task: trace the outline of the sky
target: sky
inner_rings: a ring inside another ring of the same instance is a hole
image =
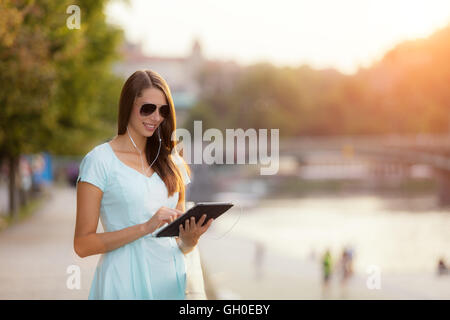
[[[263,61],[267,61],[279,66],[296,66],[307,64],[315,68],[335,68],[344,73],[350,74],[356,72],[359,67],[367,67],[380,58],[390,49],[402,41],[426,37],[450,23],[450,0],[280,0],[272,1],[228,0],[224,1],[210,0],[155,0],[131,0],[125,1],[113,0],[107,7],[105,11],[109,22],[121,26],[125,31],[126,37],[133,43],[141,42],[146,53],[151,55],[176,56],[184,56],[190,53],[194,39],[199,39],[205,56],[211,59],[232,60],[245,65]]]

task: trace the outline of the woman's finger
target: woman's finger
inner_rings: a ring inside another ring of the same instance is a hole
[[[190,231],[189,219],[186,219],[185,222],[185,231],[188,232]]]
[[[183,213],[182,211],[177,209],[173,209],[172,211],[172,215],[176,218],[180,217]]]
[[[197,226],[200,227],[201,227],[205,220],[207,215],[205,213],[199,220]]]
[[[202,233],[206,232],[206,231],[211,225],[214,220],[213,218],[212,218],[208,220],[207,224],[204,224],[206,225],[202,227]]]
[[[191,217],[190,222],[190,228],[193,230],[196,228],[195,217]]]
[[[179,227],[179,232],[180,236],[184,234],[184,229],[182,224],[180,224]]]

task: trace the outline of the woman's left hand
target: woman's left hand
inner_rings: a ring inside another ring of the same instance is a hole
[[[183,227],[182,223],[179,228],[179,236],[185,245],[190,246],[194,246],[197,244],[200,237],[203,233],[205,233],[212,223],[214,219],[212,218],[204,225],[202,225],[206,219],[207,214],[203,214],[197,223],[195,223],[195,217],[191,217],[190,219],[186,219],[184,227]]]

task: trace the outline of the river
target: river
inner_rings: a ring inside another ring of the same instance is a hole
[[[354,251],[354,267],[356,272],[365,273],[368,267],[374,265],[389,273],[435,273],[439,256],[444,258],[448,264],[450,260],[450,211],[437,208],[434,196],[412,196],[405,198],[390,197],[375,195],[346,195],[344,196],[318,196],[293,199],[263,200],[255,207],[251,209],[236,208],[218,219],[212,228],[219,232],[221,238],[234,234],[260,240],[266,246],[286,255],[296,258],[320,257],[326,248],[330,248],[334,261],[339,258],[345,245],[350,245]]]

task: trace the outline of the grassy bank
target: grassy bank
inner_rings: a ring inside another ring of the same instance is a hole
[[[295,177],[288,177],[279,181],[272,186],[271,194],[274,198],[293,197],[297,197],[314,194],[333,194],[347,192],[358,194],[368,192],[381,194],[386,193],[400,195],[408,195],[431,194],[437,192],[437,185],[435,181],[431,179],[410,179],[398,181],[375,181],[347,180],[306,180]]]
[[[19,223],[27,219],[32,216],[34,212],[41,208],[43,204],[48,197],[47,193],[30,199],[27,204],[23,206],[18,210],[17,214],[13,217],[6,213],[0,213],[0,232],[15,224]]]

